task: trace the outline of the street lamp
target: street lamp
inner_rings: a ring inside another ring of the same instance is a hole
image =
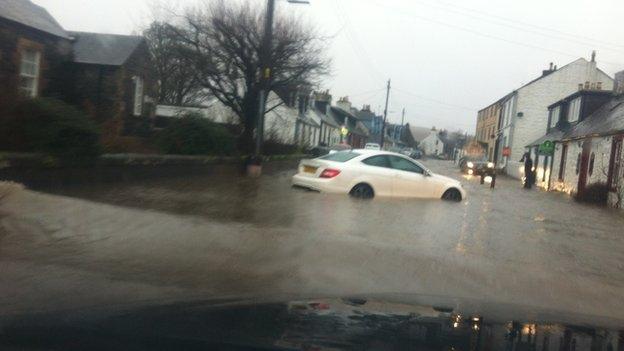
[[[273,39],[273,27],[275,8],[275,0],[268,0],[265,21],[264,35],[261,45],[260,59],[261,75],[261,80],[259,96],[259,104],[256,131],[256,142],[253,160],[248,166],[248,174],[258,177],[261,173],[261,150],[264,132],[264,116],[266,108],[266,98],[269,93],[272,74],[271,68],[270,55],[271,46]],[[288,3],[297,4],[309,4],[309,0],[287,0]]]

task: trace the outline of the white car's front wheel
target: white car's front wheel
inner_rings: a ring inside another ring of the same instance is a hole
[[[444,192],[443,196],[442,194],[442,199],[444,200],[458,202],[462,201],[462,197],[461,193],[458,189],[452,188]]]

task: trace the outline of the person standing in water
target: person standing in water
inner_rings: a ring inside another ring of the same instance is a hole
[[[528,152],[523,155],[523,156],[520,162],[524,162],[524,171],[525,177],[524,188],[527,189],[531,189],[533,182],[533,162],[531,158],[529,153]]]

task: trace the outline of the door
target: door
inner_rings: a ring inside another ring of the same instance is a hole
[[[560,162],[558,180],[560,181],[564,181],[565,177],[565,171],[567,158],[568,144],[564,144],[562,147],[561,159]]]
[[[424,174],[424,170],[419,166],[406,158],[395,156],[389,156],[390,164],[392,168],[396,171],[394,185],[394,195],[401,197],[412,197],[427,198],[432,196],[433,190],[427,178]]]
[[[393,194],[394,179],[396,171],[392,169],[387,155],[376,155],[362,160],[363,166],[363,170],[361,176],[361,180],[370,183],[376,195],[383,196],[392,196]]]
[[[583,143],[580,164],[579,176],[578,183],[578,192],[583,193],[587,184],[588,169],[591,147],[591,141],[586,139]]]
[[[620,171],[622,167],[622,159],[623,137],[622,135],[618,136],[614,136],[613,138],[609,165],[608,178],[608,186],[610,191],[617,191],[618,184],[620,176]]]

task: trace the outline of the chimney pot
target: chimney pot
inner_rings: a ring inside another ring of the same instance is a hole
[[[553,69],[554,63],[552,62],[550,62],[549,70],[552,71]]]
[[[584,85],[585,90],[586,89],[589,89],[590,87],[590,82],[588,81],[586,81]]]
[[[596,85],[596,89],[598,90],[602,90],[602,82],[597,82]]]
[[[581,83],[578,84],[578,88],[579,92],[581,90],[583,90],[583,84]]]

